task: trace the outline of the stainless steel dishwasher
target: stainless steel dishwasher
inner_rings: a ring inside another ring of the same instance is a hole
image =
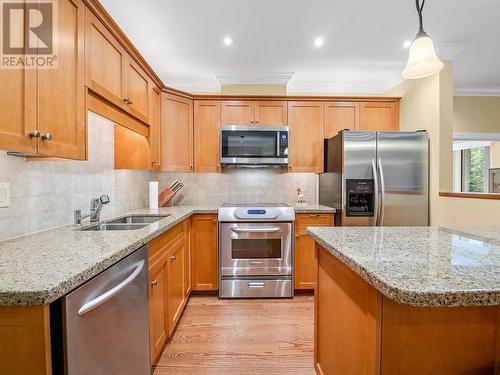
[[[144,246],[89,281],[63,298],[62,302],[63,324],[64,358],[65,373],[69,375],[91,374],[150,375],[149,343],[147,247]]]

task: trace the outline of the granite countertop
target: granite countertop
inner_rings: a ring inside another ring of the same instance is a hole
[[[218,213],[218,206],[175,206],[159,209],[155,214],[171,214],[168,217],[141,229],[129,231],[78,231],[71,225],[0,242],[0,306],[25,305],[41,305],[50,303],[61,297],[125,257],[160,234],[168,230],[193,214],[200,213]],[[295,207],[297,213],[335,213],[334,209],[319,205]],[[118,216],[106,218],[107,220],[131,215],[150,214],[149,208],[129,212]]]
[[[306,205],[295,205],[294,207],[295,211],[297,214],[304,213],[316,214],[317,213],[336,213],[336,210],[337,209],[321,205],[310,204]]]
[[[459,306],[483,306],[500,305],[500,227],[338,227],[336,228],[308,228],[309,234],[322,246],[384,295],[399,303],[416,307]]]

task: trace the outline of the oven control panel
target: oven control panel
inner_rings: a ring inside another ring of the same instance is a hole
[[[247,207],[240,207],[235,209],[234,214],[235,217],[240,220],[251,219],[266,219],[271,220],[276,219],[279,215],[279,211],[274,208],[263,208],[255,207],[257,208]]]

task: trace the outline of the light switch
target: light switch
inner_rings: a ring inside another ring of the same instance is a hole
[[[10,188],[9,183],[0,183],[0,208],[4,208],[9,206],[10,202]]]

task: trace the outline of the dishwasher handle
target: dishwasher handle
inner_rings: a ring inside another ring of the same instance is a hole
[[[78,314],[82,316],[91,311],[112,298],[116,295],[129,284],[137,277],[144,267],[146,261],[142,260],[140,262],[136,263],[134,271],[125,279],[118,284],[114,287],[102,294],[97,297],[86,303],[79,309]]]

